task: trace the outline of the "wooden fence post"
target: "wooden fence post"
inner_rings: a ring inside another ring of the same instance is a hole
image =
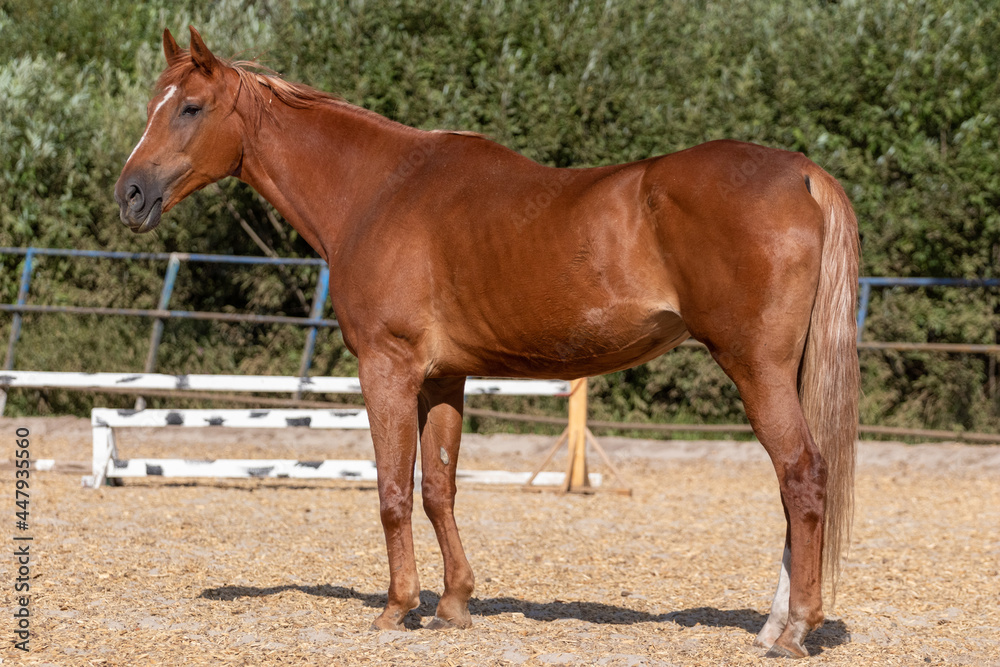
[[[631,495],[631,490],[587,425],[587,378],[581,378],[571,381],[568,402],[568,425],[542,461],[531,474],[523,489],[527,491],[560,490],[565,493],[593,493],[597,491],[608,491],[625,495]],[[562,487],[548,487],[533,486],[534,479],[550,462],[564,442],[568,445],[567,470]],[[597,452],[616,480],[617,486],[607,486],[591,487],[586,452],[588,443]]]
[[[568,401],[568,445],[569,449],[568,466],[564,490],[571,492],[583,492],[590,486],[586,456],[587,432],[587,378],[581,378],[571,382],[570,395]]]

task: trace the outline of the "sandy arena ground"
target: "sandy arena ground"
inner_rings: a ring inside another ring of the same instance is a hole
[[[13,649],[16,564],[10,554],[0,559],[2,664],[53,665],[529,665],[774,665],[751,645],[766,616],[776,578],[784,529],[774,473],[757,443],[662,442],[601,438],[635,490],[632,498],[607,493],[588,496],[524,493],[512,488],[460,488],[456,514],[477,579],[472,630],[440,633],[419,629],[433,614],[443,574],[431,525],[419,510],[413,521],[424,604],[407,618],[411,631],[374,633],[367,628],[383,604],[388,579],[375,489],[318,481],[132,481],[119,488],[82,489],[79,474],[31,473],[31,652]],[[1000,447],[863,443],[859,462],[855,538],[834,611],[807,643],[814,665],[1000,665]],[[181,430],[120,432],[122,455],[198,458],[371,458],[370,442],[365,432]],[[71,418],[0,420],[3,460],[13,459],[15,427],[30,428],[32,457],[71,461],[90,460],[89,422]],[[529,471],[553,439],[533,436],[466,436],[460,468]],[[0,471],[7,555],[15,531],[13,471]]]

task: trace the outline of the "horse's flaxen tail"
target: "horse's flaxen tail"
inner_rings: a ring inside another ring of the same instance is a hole
[[[799,393],[805,417],[813,437],[827,465],[826,513],[823,550],[824,578],[831,584],[832,604],[835,600],[842,558],[849,546],[854,504],[854,481],[860,376],[856,340],[856,302],[860,253],[857,221],[848,197],[838,182],[826,172],[816,168],[808,176],[811,193],[822,209],[825,219],[820,277],[800,374]]]

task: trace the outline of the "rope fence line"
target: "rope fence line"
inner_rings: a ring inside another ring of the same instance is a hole
[[[667,434],[681,432],[710,433],[753,433],[752,428],[749,424],[674,424],[639,422],[621,422],[594,420],[588,420],[586,424],[593,429],[599,429],[623,431],[640,431]],[[1000,434],[914,428],[860,425],[859,434],[926,438],[938,440],[948,440],[984,444],[1000,444]],[[511,421],[564,425],[568,422],[564,419],[545,416],[536,416],[501,412],[489,410],[465,408],[465,414],[470,416],[485,417]]]
[[[1000,344],[937,343],[894,342],[872,341],[862,341],[857,343],[857,350],[878,350],[955,353],[964,354],[1000,354]],[[680,347],[686,347],[706,349],[704,344],[691,338],[681,343]]]

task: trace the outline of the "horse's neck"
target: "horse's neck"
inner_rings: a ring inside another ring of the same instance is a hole
[[[392,122],[347,105],[331,104],[322,108],[302,110],[283,107],[276,111],[276,123],[264,119],[255,137],[247,141],[241,178],[267,199],[315,250],[329,263],[339,246],[338,242],[359,207],[366,206],[390,176],[403,162],[405,157],[422,139],[424,133]]]

